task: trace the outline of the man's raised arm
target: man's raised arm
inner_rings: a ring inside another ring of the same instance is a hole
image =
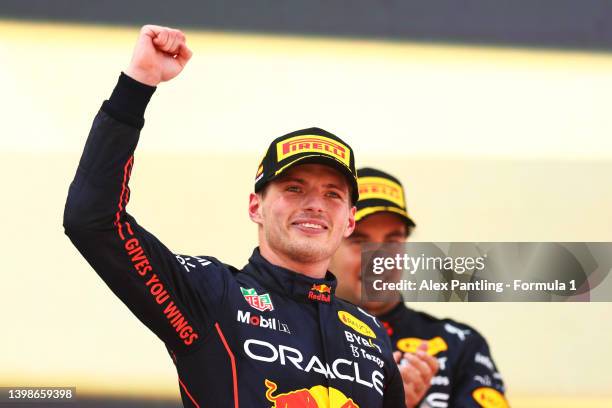
[[[185,37],[180,31],[157,26],[143,26],[129,68],[122,74],[109,100],[105,101],[92,126],[74,179],[70,187],[64,213],[65,232],[80,252],[111,289],[143,323],[158,335],[173,351],[180,352],[195,347],[213,322],[212,311],[215,303],[221,303],[225,291],[224,280],[220,274],[208,273],[204,279],[201,274],[189,274],[170,251],[151,234],[137,224],[136,220],[125,211],[130,195],[128,184],[133,164],[133,156],[144,121],[144,112],[157,84],[171,79],[180,73],[191,56],[191,52],[185,44]],[[215,286],[211,292],[219,295],[204,296],[205,300],[198,293],[201,286]],[[206,260],[211,269],[215,266],[217,260]]]

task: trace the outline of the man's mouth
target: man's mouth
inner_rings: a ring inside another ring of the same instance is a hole
[[[302,220],[298,221],[295,221],[290,224],[296,227],[302,231],[312,233],[319,233],[324,231],[328,229],[327,225],[320,221],[314,220]]]
[[[327,228],[319,224],[310,223],[306,222],[301,222],[299,223],[294,223],[294,225],[298,225],[306,228],[321,229],[327,229]]]

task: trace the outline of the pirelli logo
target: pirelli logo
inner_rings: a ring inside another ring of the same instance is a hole
[[[300,135],[285,140],[277,144],[277,158],[279,162],[287,158],[300,153],[322,153],[333,157],[344,163],[348,167],[350,167],[350,150],[346,145],[327,137],[315,135]]]
[[[359,200],[376,199],[383,199],[391,202],[405,209],[405,202],[402,187],[397,183],[385,178],[377,177],[358,177],[359,195]]]

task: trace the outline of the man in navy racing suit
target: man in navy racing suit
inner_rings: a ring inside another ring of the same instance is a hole
[[[378,317],[386,327],[395,349],[403,352],[407,363],[414,366],[418,372],[418,367],[423,365],[424,353],[437,359],[438,371],[427,389],[406,387],[407,405],[425,408],[472,408],[504,408],[508,406],[504,394],[504,384],[492,358],[486,340],[472,327],[447,319],[440,319],[406,307],[398,293],[394,299],[387,302],[362,301],[361,259],[360,244],[368,242],[391,243],[404,243],[416,225],[407,212],[404,190],[399,180],[388,173],[372,168],[358,169],[359,197],[356,215],[356,228],[352,235],[344,240],[334,257],[330,269],[339,279],[338,295],[357,304]]]
[[[212,257],[175,255],[125,211],[131,193],[128,185],[134,161],[134,153],[144,121],[144,111],[157,85],[178,75],[192,56],[182,31],[151,25],[142,27],[129,67],[121,76],[109,100],[105,101],[95,118],[67,198],[64,216],[64,229],[74,245],[119,299],[164,342],[176,365],[183,404],[187,407],[404,407],[402,377],[394,361],[390,341],[383,326],[374,317],[335,296],[336,280],[326,269],[341,240],[353,231],[357,190],[354,154],[350,147],[337,136],[318,128],[305,129],[277,138],[271,144],[258,169],[254,193],[250,193],[249,216],[258,226],[259,246],[241,271]]]

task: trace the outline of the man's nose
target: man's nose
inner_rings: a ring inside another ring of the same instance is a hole
[[[316,191],[311,190],[304,194],[304,199],[302,204],[304,210],[308,210],[318,212],[322,212],[324,209],[324,197],[322,197],[320,193]]]

